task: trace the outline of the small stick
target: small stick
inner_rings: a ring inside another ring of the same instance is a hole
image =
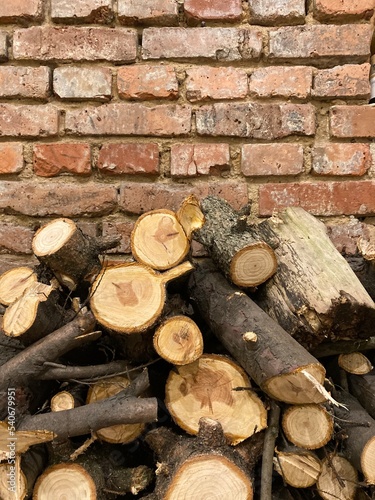
[[[272,500],[272,484],[273,460],[275,444],[279,431],[280,408],[275,401],[271,400],[270,407],[268,428],[265,432],[262,460],[261,477],[261,483],[260,500]]]

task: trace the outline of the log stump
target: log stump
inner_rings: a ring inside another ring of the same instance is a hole
[[[37,275],[30,267],[17,267],[7,271],[0,276],[0,303],[6,306],[10,305],[23,295],[24,291],[37,282]]]

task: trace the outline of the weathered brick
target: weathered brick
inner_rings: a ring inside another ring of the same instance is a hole
[[[160,59],[164,58],[169,59],[181,59],[198,58],[222,61],[229,61],[259,59],[262,51],[262,35],[260,30],[255,28],[207,28],[148,28],[143,31],[143,59]]]
[[[300,206],[314,215],[321,216],[357,215],[361,216],[375,214],[375,181],[353,181],[341,182],[336,182],[299,183],[283,184],[268,184],[260,186],[259,191],[259,214],[262,216],[271,216],[274,210],[278,210],[290,206]]]
[[[315,108],[310,104],[269,104],[247,103],[217,103],[212,105],[203,106],[196,110],[197,131],[199,135],[222,136],[232,136],[262,139],[275,139],[293,135],[313,135],[315,131]]]
[[[142,0],[141,2],[138,0],[118,0],[118,16],[120,21],[125,24],[136,23],[152,25],[174,25],[178,24],[178,4],[176,0]]]
[[[43,99],[47,98],[49,95],[49,87],[50,71],[48,67],[32,67],[10,66],[0,66],[0,97],[9,98],[20,98]]]
[[[121,239],[119,246],[111,250],[107,251],[107,253],[131,253],[131,245],[130,243],[131,233],[134,227],[134,222],[130,221],[104,221],[102,230],[103,236],[114,237],[120,235]]]
[[[22,22],[32,20],[41,20],[43,13],[43,0],[9,0],[0,2],[0,23],[18,22]]]
[[[45,105],[24,105],[0,104],[0,136],[6,136],[43,137],[57,135],[58,131],[58,121],[59,111],[55,106],[47,104]]]
[[[303,23],[305,15],[305,0],[249,0],[250,18],[250,22],[253,24],[257,24],[274,26],[278,24],[290,24]]]
[[[374,0],[314,0],[314,17],[322,21],[332,20],[335,21],[342,19],[352,18],[369,19],[374,12]]]
[[[370,145],[366,144],[340,144],[328,144],[321,146],[315,146],[313,150],[313,162],[312,166],[314,174],[325,175],[363,175],[367,172],[371,165]]]
[[[118,91],[120,98],[129,99],[140,99],[169,98],[178,98],[178,81],[173,67],[169,66],[161,66],[142,65],[140,66],[130,66],[119,68],[117,75],[117,81]]]
[[[6,32],[0,31],[0,61],[4,61],[7,60],[8,56],[7,41],[7,36]]]
[[[91,173],[91,152],[89,144],[75,143],[55,143],[53,144],[35,144],[33,151],[33,166],[35,174],[45,177],[52,177],[64,173],[69,173],[79,175],[86,175]]]
[[[21,143],[0,143],[0,174],[13,174],[21,172],[24,166],[23,153],[23,147]]]
[[[151,107],[136,103],[115,103],[111,104],[106,104],[99,107],[93,107],[75,110],[68,110],[66,113],[66,131],[71,134],[88,135],[148,135],[163,136],[187,134],[190,130],[191,126],[191,109],[183,105],[159,105]]]
[[[345,138],[375,138],[375,107],[371,106],[349,106],[339,105],[331,107],[330,114],[330,129],[332,137]]]
[[[29,266],[35,266],[39,264],[36,258],[32,256],[25,256],[17,255],[19,256],[11,255],[2,255],[0,262],[0,274],[5,272],[16,267]]]
[[[211,20],[234,21],[241,19],[242,15],[242,0],[217,0],[213,3],[212,0],[184,0],[184,11],[187,17],[197,21],[206,20]]]
[[[209,67],[197,66],[188,69],[186,72],[187,76],[186,83],[186,97],[192,102],[210,99],[233,99],[246,97],[248,90],[248,80],[246,72],[242,69],[230,67]]]
[[[16,60],[65,61],[93,61],[102,60],[116,62],[134,62],[137,54],[137,34],[135,30],[122,28],[80,27],[64,27],[35,26],[15,31],[13,41],[13,55]]]
[[[57,183],[5,182],[0,182],[0,210],[6,213],[12,213],[16,212],[24,215],[45,217],[46,216],[63,216],[67,217],[90,216],[98,216],[108,214],[117,208],[117,190],[115,186],[103,185],[97,185],[93,183],[76,184],[70,183]]]
[[[344,223],[330,222],[326,224],[328,235],[338,251],[345,255],[354,255],[358,253],[357,242],[359,238],[363,235],[364,230],[364,226],[358,219],[351,217],[349,221]]]
[[[51,17],[55,22],[72,21],[83,21],[93,23],[108,23],[112,21],[113,17],[112,0],[76,0],[73,2],[70,0],[51,0]]]
[[[247,144],[242,146],[241,163],[241,167],[242,173],[246,176],[292,175],[300,174],[303,170],[304,159],[303,158],[303,147],[297,144],[291,144]]]
[[[119,205],[124,211],[136,214],[140,214],[155,209],[168,208],[172,210],[177,210],[183,200],[191,194],[195,194],[199,199],[209,195],[219,196],[228,201],[235,209],[239,209],[248,203],[248,193],[246,183],[237,181],[223,181],[214,183],[200,182],[193,184],[167,184],[145,183],[123,183],[120,188],[120,194]]]
[[[230,153],[228,144],[176,144],[171,147],[171,175],[176,177],[206,175],[220,175],[222,171],[230,169]]]
[[[329,69],[319,70],[315,76],[312,95],[316,97],[343,98],[368,98],[370,93],[369,77],[370,65],[366,63],[361,65],[350,65],[338,66]]]
[[[275,66],[256,69],[250,76],[249,87],[251,93],[257,97],[285,97],[306,98],[311,94],[312,80],[312,67],[296,66],[291,67]]]
[[[372,31],[370,26],[364,24],[342,25],[320,25],[316,24],[296,27],[288,27],[271,30],[270,35],[270,52],[269,56],[271,60],[290,61],[298,60],[311,62],[318,61],[337,61],[337,58],[341,58],[342,62],[365,62],[369,55],[369,50]]]
[[[102,173],[113,175],[130,174],[143,174],[156,175],[159,171],[159,149],[157,144],[151,143],[114,143],[110,144],[104,144],[100,150],[98,160],[98,167]]]
[[[5,253],[15,253],[32,254],[31,246],[34,233],[31,228],[4,222],[6,223],[0,223],[0,254]]]
[[[55,69],[53,75],[53,88],[56,95],[62,99],[80,100],[84,99],[103,100],[111,97],[112,85],[112,73],[110,68],[106,68],[96,67],[92,68],[69,66],[64,66]]]

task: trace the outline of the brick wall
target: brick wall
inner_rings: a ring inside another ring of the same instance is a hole
[[[369,49],[372,30],[370,19],[374,11],[374,0],[147,0],[7,0],[0,3],[0,253],[29,254],[33,231],[45,221],[60,216],[75,218],[90,234],[123,234],[120,252],[128,251],[131,225],[141,212],[160,207],[175,208],[188,193],[221,195],[239,209],[251,197],[255,213],[266,217],[279,207],[299,204],[318,216],[375,215],[375,182],[374,169],[375,107],[368,106]]]

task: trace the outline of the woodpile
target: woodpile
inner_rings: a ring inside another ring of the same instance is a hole
[[[137,219],[131,237],[132,258],[119,260],[105,252],[119,243],[118,239],[96,239],[83,233],[72,219],[55,219],[36,231],[32,249],[40,264],[34,267],[14,267],[0,276],[0,299],[2,319],[0,335],[0,499],[93,499],[142,498],[149,500],[200,500],[210,497],[224,500],[279,499],[362,499],[375,497],[375,354],[375,306],[367,284],[333,245],[322,222],[300,208],[289,208],[266,220],[253,220],[248,206],[237,213],[221,198],[208,197],[199,202],[190,195],[176,212],[155,209]],[[358,244],[367,267],[375,263],[375,229],[370,229]],[[192,238],[203,244],[210,258],[194,259],[191,252]]]

